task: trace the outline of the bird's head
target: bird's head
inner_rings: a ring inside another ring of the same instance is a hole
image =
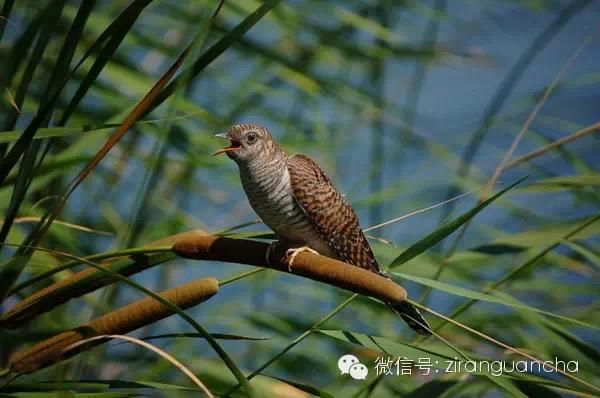
[[[219,150],[213,154],[213,156],[223,153],[238,163],[248,163],[256,160],[267,159],[271,156],[281,151],[266,128],[257,125],[245,124],[232,125],[225,133],[214,135],[218,137],[230,140],[230,145]]]

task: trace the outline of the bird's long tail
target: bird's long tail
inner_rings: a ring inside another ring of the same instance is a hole
[[[387,303],[389,307],[405,321],[411,329],[421,335],[432,335],[431,328],[427,322],[417,309],[411,304],[405,301],[397,303]]]

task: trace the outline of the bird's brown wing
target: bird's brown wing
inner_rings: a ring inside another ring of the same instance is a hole
[[[382,274],[372,251],[359,224],[358,217],[352,208],[337,191],[330,180],[315,162],[305,155],[296,155],[288,159],[287,169],[290,175],[292,191],[295,198],[322,238],[341,261]],[[427,322],[413,305],[404,301],[397,303],[387,303],[412,329],[423,335],[431,335],[431,329]]]
[[[376,259],[359,224],[358,217],[352,208],[345,200],[319,166],[311,159],[305,155],[297,154],[288,159],[287,166],[290,177],[293,195],[300,206],[304,211],[322,238],[337,256],[342,261],[377,273],[381,273]]]

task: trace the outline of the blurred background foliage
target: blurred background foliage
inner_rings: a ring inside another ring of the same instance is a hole
[[[236,122],[264,124],[288,151],[307,153],[318,161],[357,210],[365,229],[466,192],[475,192],[443,206],[369,232],[380,263],[386,265],[413,242],[473,207],[524,125],[524,134],[512,154],[511,160],[590,127],[566,145],[549,150],[502,173],[497,185],[506,186],[526,174],[531,176],[475,217],[468,227],[396,269],[390,276],[407,288],[412,299],[447,315],[499,280],[492,297],[507,303],[519,302],[551,313],[546,314],[479,300],[454,319],[540,359],[579,360],[578,381],[556,374],[485,376],[462,373],[424,375],[415,368],[412,375],[376,377],[374,366],[377,356],[425,357],[425,352],[457,356],[445,343],[434,339],[422,342],[379,303],[360,296],[314,328],[350,296],[346,291],[269,270],[228,284],[212,300],[188,311],[207,331],[268,339],[219,341],[240,369],[247,375],[300,337],[299,343],[267,367],[252,382],[262,396],[300,397],[312,395],[350,397],[423,396],[597,395],[600,375],[598,281],[600,259],[598,211],[600,193],[598,123],[600,42],[597,36],[600,3],[587,0],[463,1],[256,1],[226,0],[213,20],[219,1],[3,0],[0,16],[0,129],[2,242],[32,244],[79,256],[130,248],[195,227],[214,232],[234,227],[239,236],[266,232],[246,202],[233,161],[209,155],[222,144],[211,137]],[[102,396],[195,396],[186,377],[149,351],[111,342],[67,362],[12,382],[4,391],[11,396],[57,396],[54,390],[67,389],[75,396],[92,392]],[[0,353],[4,361],[15,348],[80,324],[142,296],[137,290],[120,283],[62,305],[16,331],[0,331]],[[135,124],[75,191],[40,242],[33,241],[40,220],[138,102],[191,42],[191,51],[172,90]],[[180,337],[152,341],[187,365],[216,394],[226,392],[238,383],[203,339]],[[174,260],[129,278],[155,292],[201,276],[230,277],[248,269],[244,266]],[[3,290],[53,269],[67,260],[51,253],[36,252],[29,258],[12,246],[0,247]],[[473,358],[513,361],[517,356],[453,324],[439,329],[443,337]],[[337,357],[352,352],[371,368],[366,382],[339,375]],[[189,326],[175,316],[135,333],[139,336],[190,332]],[[1,303],[4,311],[32,292],[74,272],[65,269],[19,291]],[[245,35],[234,34],[229,42],[218,42],[262,5],[267,12]],[[16,255],[26,259],[16,281],[6,272]],[[101,382],[65,385],[43,383],[85,380]],[[531,123],[525,124],[536,104],[543,104]],[[428,314],[434,328],[443,322]],[[70,75],[83,56],[90,56]],[[29,131],[35,137],[18,142]],[[10,158],[18,144],[20,157]],[[571,233],[586,221],[587,228]]]

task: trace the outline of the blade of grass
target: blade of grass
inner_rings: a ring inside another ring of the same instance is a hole
[[[64,0],[54,0],[47,5],[49,6],[42,11],[41,22],[37,39],[34,45],[17,89],[15,97],[17,108],[21,107],[26,96],[30,85],[32,83],[35,72],[40,64],[44,54],[56,27],[56,21],[59,20],[64,6]],[[6,116],[4,128],[9,130],[14,128],[20,113],[14,110]]]
[[[64,5],[64,0],[53,0],[44,11],[42,16],[42,20],[37,39],[23,73],[16,93],[15,100],[18,108],[22,105],[24,101],[35,73],[43,58],[44,54],[56,27],[56,21],[60,19]],[[39,143],[33,143],[30,141],[27,145],[25,150],[23,159],[17,175],[17,180],[13,190],[7,212],[4,217],[4,221],[0,230],[0,242],[4,242],[13,224],[13,221],[17,214],[33,178],[36,160],[39,150]],[[5,129],[12,129],[16,124],[20,114],[17,110],[10,111],[5,119]],[[47,123],[46,119],[43,123]]]
[[[12,190],[11,195],[7,209],[3,219],[2,225],[0,229],[0,243],[4,243],[12,227],[13,223],[21,204],[25,198],[28,189],[32,181],[34,174],[34,166],[39,147],[39,143],[32,143],[26,150],[21,166],[18,170],[15,183]],[[4,247],[0,245],[0,253]],[[0,271],[0,277],[2,275]]]
[[[363,394],[364,394],[364,398],[370,398],[372,395],[376,387],[382,382],[384,376],[385,375],[381,374],[378,376],[361,388],[354,394],[349,398],[363,398]]]
[[[71,135],[76,135],[86,133],[104,132],[119,126],[119,124],[102,124],[104,125],[75,127],[54,127],[40,128],[35,136],[32,140],[38,140],[57,137],[67,137]],[[23,131],[11,130],[0,132],[0,143],[9,143],[17,140],[22,135]]]
[[[571,349],[575,349],[595,363],[600,363],[600,351],[596,348],[590,344],[580,339],[579,337],[553,322],[549,322],[545,319],[544,322],[548,328],[558,335],[567,342],[571,347]]]
[[[559,176],[560,177],[552,177],[539,180],[529,186],[529,187],[520,189],[519,192],[535,192],[533,193],[561,190],[568,190],[590,188],[600,188],[600,174],[587,174],[579,173],[579,174]]]
[[[171,95],[180,84],[186,85],[208,66],[227,49],[230,47],[269,12],[273,8],[282,0],[267,0],[251,14],[213,45],[209,48],[197,59],[194,62],[190,68],[183,71],[180,77],[173,80],[156,99],[148,109],[148,113],[161,104]]]
[[[500,235],[498,238],[494,238],[488,242],[469,250],[487,254],[505,254],[518,252],[534,248],[543,248],[548,246],[548,242],[554,242],[559,241],[576,228],[589,219],[589,215],[570,220],[565,220],[559,223],[551,223],[538,228],[532,227],[525,231]],[[584,240],[600,234],[600,225],[592,225],[571,236],[571,240]]]
[[[149,198],[155,187],[158,183],[167,163],[165,160],[169,148],[169,140],[174,130],[174,126],[164,122],[164,126],[160,129],[158,141],[156,141],[154,151],[155,155],[152,164],[145,170],[139,190],[136,196],[135,202],[131,217],[124,237],[125,247],[133,246],[137,238],[144,226],[144,214],[148,205]],[[210,30],[211,23],[218,13],[222,4],[220,1],[215,10],[209,19],[204,14],[199,17],[200,20],[207,20],[202,25],[189,47],[188,53],[190,58],[195,58],[201,50],[205,42],[207,36]],[[179,100],[184,98],[183,84],[175,88],[174,94],[171,98],[169,106],[167,110],[168,119],[173,119],[176,115],[175,103]]]
[[[119,16],[101,35],[95,43],[101,43],[105,39],[106,43],[99,53],[94,63],[80,84],[77,90],[65,109],[58,123],[59,126],[63,126],[67,122],[71,115],[98,77],[100,73],[113,56],[137,20],[141,13],[153,0],[135,0],[132,4],[123,11]]]
[[[359,333],[355,333],[343,330],[333,330],[329,331],[319,331],[329,336],[378,351],[395,355],[399,358],[404,357],[416,362],[421,358],[427,357],[431,359],[431,367],[440,370],[445,370],[449,362],[456,361],[457,358],[455,354],[457,354],[466,361],[472,361],[471,357],[455,345],[451,343],[446,339],[438,334],[434,336],[444,343],[450,350],[445,352],[438,349],[428,347],[422,348],[410,344],[400,343],[384,337],[375,336]],[[483,377],[488,380],[509,392],[514,396],[526,398],[512,383],[508,377],[498,377],[493,375],[489,372],[482,371],[480,372],[475,372],[477,376]]]
[[[503,168],[504,171],[511,169],[525,162],[527,162],[540,156],[552,150],[588,135],[600,131],[600,121],[589,126],[579,130],[567,136],[550,143],[540,148],[507,163]]]
[[[403,252],[391,262],[388,268],[392,269],[414,258],[439,242],[455,231],[470,220],[482,210],[494,201],[523,181],[525,177],[507,187],[488,199],[479,204],[467,212],[451,221],[446,223],[416,243],[411,246]]]
[[[170,251],[170,247],[142,247],[95,254],[84,258],[90,261],[94,261],[103,260],[120,257],[127,257],[131,256],[131,259],[125,260],[121,262],[114,262],[108,265],[114,272],[122,272],[129,267],[134,265],[137,261],[142,261],[142,256],[153,255]],[[12,287],[9,292],[9,296],[17,293],[35,284],[45,280],[59,272],[73,268],[81,264],[79,261],[69,261],[43,273],[39,274]],[[174,259],[175,255],[170,255],[149,257],[145,260],[148,266],[156,265]]]
[[[564,376],[581,384],[593,390],[600,391],[600,388],[574,375],[560,369],[551,364],[551,361],[543,361],[518,349],[511,346],[478,331],[433,310],[410,300],[406,300],[420,309],[430,313],[442,319],[446,322],[451,323],[496,345],[509,350],[530,360],[536,362],[546,362],[550,368]]]
[[[0,184],[3,182],[8,174],[16,164],[24,152],[35,135],[38,129],[48,117],[54,109],[55,104],[62,90],[75,72],[95,50],[107,42],[110,44],[110,40],[120,32],[124,25],[131,27],[137,16],[152,0],[134,0],[121,14],[100,36],[92,45],[54,93],[50,93],[50,98],[38,111],[32,120],[4,158],[0,164]],[[14,46],[18,48],[22,47],[29,48],[29,44],[19,42]],[[113,46],[117,39],[113,39]],[[95,72],[94,69],[87,74]],[[104,56],[110,56],[106,52]],[[34,21],[31,25],[36,25]]]
[[[7,95],[7,98],[10,104],[18,114],[22,113],[14,98],[10,91],[9,87],[6,84],[1,74],[0,75],[0,85],[3,86]]]
[[[504,305],[510,307],[539,313],[548,316],[556,318],[588,328],[600,330],[600,326],[550,312],[526,305],[514,299],[509,300],[504,298],[464,288],[435,280],[436,279],[423,278],[415,275],[411,275],[404,273],[394,272],[391,274],[430,287],[437,290],[442,291],[458,296],[472,299],[472,300],[488,302]]]
[[[384,222],[380,224],[369,227],[363,231],[366,232],[397,222],[401,221],[414,215],[416,215],[436,208],[469,195],[484,188],[486,186],[482,186],[478,188],[467,192],[466,192],[454,197],[442,202],[412,212],[404,215]]]
[[[71,223],[59,220],[55,220],[53,224],[59,225],[76,230],[83,232],[91,233],[100,235],[109,236],[114,236],[115,234],[111,232],[104,231],[98,230],[81,225]],[[19,217],[14,220],[14,224],[39,222],[41,218],[37,217]],[[0,219],[0,224],[4,222]]]
[[[582,245],[577,244],[573,242],[563,241],[561,243],[580,255],[587,260],[592,264],[600,271],[600,256],[590,250]]]
[[[504,165],[508,162],[522,138],[537,115],[552,93],[564,74],[573,64],[579,55],[598,33],[598,27],[595,27],[593,31],[587,36],[583,42],[573,53],[562,66],[550,84],[544,91],[543,95],[536,103],[534,107],[529,114],[526,121],[513,140],[510,147],[504,155],[500,163],[497,167],[488,185],[486,190],[481,193],[480,202],[488,197],[496,182],[502,173]],[[453,254],[459,245],[465,235],[470,223],[468,221],[463,227],[442,261],[434,278],[439,279],[447,264],[447,258]],[[426,302],[430,289],[427,287],[422,296],[422,301]]]
[[[86,133],[104,132],[119,127],[123,122],[118,123],[109,123],[94,125],[86,125],[78,127],[50,127],[40,128],[37,133],[33,138],[33,140],[37,140],[49,138],[64,137]],[[194,117],[203,112],[193,112],[187,114],[171,117],[148,120],[140,120],[135,123],[135,126],[142,126],[148,124],[152,124],[168,122],[182,120]],[[18,130],[0,131],[0,143],[8,143],[17,141],[23,132]]]
[[[146,336],[140,339],[145,341],[156,340],[171,338],[204,338],[203,336],[197,333],[172,333],[170,334],[154,335],[150,336]],[[239,340],[258,341],[262,341],[269,340],[269,338],[257,338],[237,335],[218,333],[211,333],[211,336],[216,339],[225,340]]]
[[[488,293],[510,280],[514,279],[524,272],[529,271],[547,254],[559,246],[563,240],[568,240],[573,236],[598,221],[600,221],[600,212],[594,216],[589,218],[575,228],[559,240],[537,252],[536,254],[529,259],[513,269],[501,278],[485,289],[484,288],[483,293]],[[472,306],[477,301],[471,300],[462,305],[451,314],[451,318],[455,318]],[[434,329],[440,330],[446,323],[446,321]]]
[[[16,72],[20,69],[22,63],[28,59],[28,53],[33,46],[33,43],[43,22],[43,17],[48,11],[48,7],[52,5],[48,3],[41,9],[36,13],[30,22],[16,40],[12,44],[10,50],[5,58],[2,65],[6,84],[9,88],[12,84],[13,80],[16,76]],[[5,147],[0,154],[4,155],[5,151]]]
[[[5,0],[2,9],[0,13],[0,41],[2,41],[3,36],[8,20],[9,22],[9,17],[13,6],[15,2],[15,0]]]
[[[58,213],[70,195],[76,188],[93,170],[123,136],[145,112],[153,101],[176,72],[183,63],[191,48],[189,45],[181,54],[165,73],[135,107],[131,113],[126,117],[124,121],[116,130],[92,159],[72,182],[67,189],[56,208],[48,218],[48,225],[56,217],[55,213]]]
[[[38,129],[37,134],[32,138],[35,140],[58,137],[63,137],[85,133],[100,132],[104,132],[119,127],[123,122],[118,123],[109,123],[93,125],[85,125],[77,127],[47,127]],[[155,124],[167,122],[179,121],[195,117],[199,115],[205,115],[206,111],[198,111],[171,117],[142,120],[138,120],[134,126],[141,126],[149,124]],[[17,141],[24,132],[19,130],[10,130],[8,131],[0,131],[0,143],[8,143]]]
[[[163,350],[145,341],[126,335],[101,335],[88,338],[71,345],[63,350],[66,352],[86,344],[86,343],[105,339],[119,339],[131,343],[139,345],[149,350],[154,352],[169,362],[192,380],[207,397],[214,397],[205,385],[196,377],[192,371],[191,371],[175,358]]]
[[[246,379],[250,380],[261,373],[264,370],[297,345],[327,321],[332,318],[359,296],[357,294],[353,294],[340,304],[337,307],[314,324],[275,355],[261,365],[248,375]],[[225,397],[229,396],[235,392],[242,385],[238,384],[222,395]]]
[[[52,222],[65,204],[69,196],[76,188],[97,165],[126,132],[130,129],[133,124],[157,105],[157,98],[166,98],[173,93],[178,84],[177,78],[165,88],[165,86],[182,64],[190,50],[189,45],[175,62],[136,106],[133,110],[100,150],[79,174],[68,187],[65,193],[45,216],[32,233],[25,243],[29,247],[36,246],[47,231]],[[264,15],[281,0],[269,0],[262,5],[214,46],[208,49],[204,54],[211,54],[207,57],[200,56],[203,63],[201,69],[195,68],[197,61],[192,68],[191,76],[198,73],[227,48],[232,45],[235,39],[242,35],[264,16]],[[32,253],[30,249],[19,248],[15,256],[6,262],[0,271],[0,303],[5,298],[8,291],[21,273]],[[0,183],[6,176],[2,172],[3,167],[0,167]],[[167,97],[158,97],[161,93],[167,92]],[[188,72],[184,71],[184,76],[188,76]],[[27,129],[21,138],[27,134]]]
[[[51,75],[47,83],[46,91],[51,102],[45,115],[45,119],[38,125],[38,130],[49,125],[52,117],[54,102],[59,100],[62,89],[70,77],[70,66],[74,56],[77,46],[80,41],[85,26],[96,4],[96,0],[90,0],[85,2],[78,8],[77,13],[64,40],[59,54]],[[31,177],[31,180],[37,175],[44,164],[44,162],[53,145],[56,140],[49,140],[37,162],[37,165]],[[46,99],[44,99],[40,107],[45,105]]]
[[[522,138],[529,129],[539,112],[545,104],[566,72],[575,62],[575,61],[596,35],[598,31],[597,26],[585,39],[569,58],[562,66],[554,78],[544,91],[542,96],[528,116],[527,119],[516,136],[507,152],[504,155],[500,163],[495,170],[488,186],[487,191],[482,192],[482,198],[489,197],[489,190],[493,189],[504,169],[506,165],[512,157],[516,149]]]
[[[30,238],[26,241],[26,246],[20,247],[14,257],[8,260],[0,270],[0,303],[5,298],[8,291],[21,273],[26,263],[29,259],[33,252],[30,247],[36,246],[40,242],[52,223],[64,206],[68,198],[76,188],[93,170],[106,155],[131,127],[142,115],[153,100],[180,67],[189,51],[190,47],[187,47],[166,72],[136,106],[121,125],[116,130],[92,159],[69,185],[66,191],[45,215],[32,233]]]
[[[498,87],[484,111],[477,128],[469,140],[462,155],[457,175],[460,179],[465,178],[471,173],[471,165],[479,149],[500,111],[526,70],[543,50],[566,25],[580,12],[593,1],[589,0],[577,0],[572,2],[561,11],[558,16],[547,25],[518,58]],[[449,187],[446,198],[454,197],[459,187],[453,184]],[[446,220],[455,207],[451,205],[443,212],[440,219]]]

